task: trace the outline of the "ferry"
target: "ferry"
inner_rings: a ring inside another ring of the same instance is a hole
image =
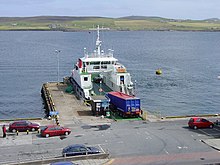
[[[98,25],[97,29],[97,37],[95,45],[95,51],[88,53],[85,47],[84,50],[84,56],[78,59],[74,66],[74,68],[69,79],[76,94],[80,98],[87,100],[91,100],[92,96],[100,95],[104,95],[109,92],[114,91],[122,92],[123,93],[134,96],[135,84],[131,81],[131,77],[130,73],[128,73],[126,68],[123,64],[119,63],[117,59],[113,55],[114,50],[110,49],[105,53],[101,48],[102,42],[100,39],[100,29]]]

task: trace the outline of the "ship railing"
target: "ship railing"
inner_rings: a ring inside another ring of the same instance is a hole
[[[99,54],[96,52],[92,52],[94,53],[85,53],[85,57],[88,58],[95,58],[100,57],[104,58],[109,57],[107,58],[112,57],[113,57],[113,53],[109,52],[110,53],[103,53]]]

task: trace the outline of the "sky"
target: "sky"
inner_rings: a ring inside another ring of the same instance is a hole
[[[182,19],[189,19],[200,20],[210,18],[220,18],[220,0],[0,0],[0,17],[18,17],[41,16],[96,16],[116,18],[127,16],[155,16],[167,18]]]

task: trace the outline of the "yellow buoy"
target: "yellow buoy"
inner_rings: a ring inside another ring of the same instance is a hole
[[[161,75],[162,74],[162,70],[161,69],[157,69],[156,72],[157,75]]]

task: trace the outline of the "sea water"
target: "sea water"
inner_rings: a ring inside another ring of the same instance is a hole
[[[135,93],[141,100],[142,109],[157,113],[163,116],[178,115],[205,114],[214,114],[219,113],[220,107],[220,79],[217,77],[220,76],[220,32],[181,32],[139,31],[105,31],[100,33],[102,42],[102,50],[114,49],[114,55],[120,62],[126,66],[131,75],[136,88]],[[84,48],[86,47],[87,51],[91,51],[95,48],[96,32],[49,32],[27,31],[0,31],[0,119],[31,117],[45,117],[44,108],[41,96],[41,88],[43,83],[62,81],[63,77],[70,76],[75,62],[79,58],[84,55]],[[155,73],[157,69],[161,69],[163,74],[159,75]]]

